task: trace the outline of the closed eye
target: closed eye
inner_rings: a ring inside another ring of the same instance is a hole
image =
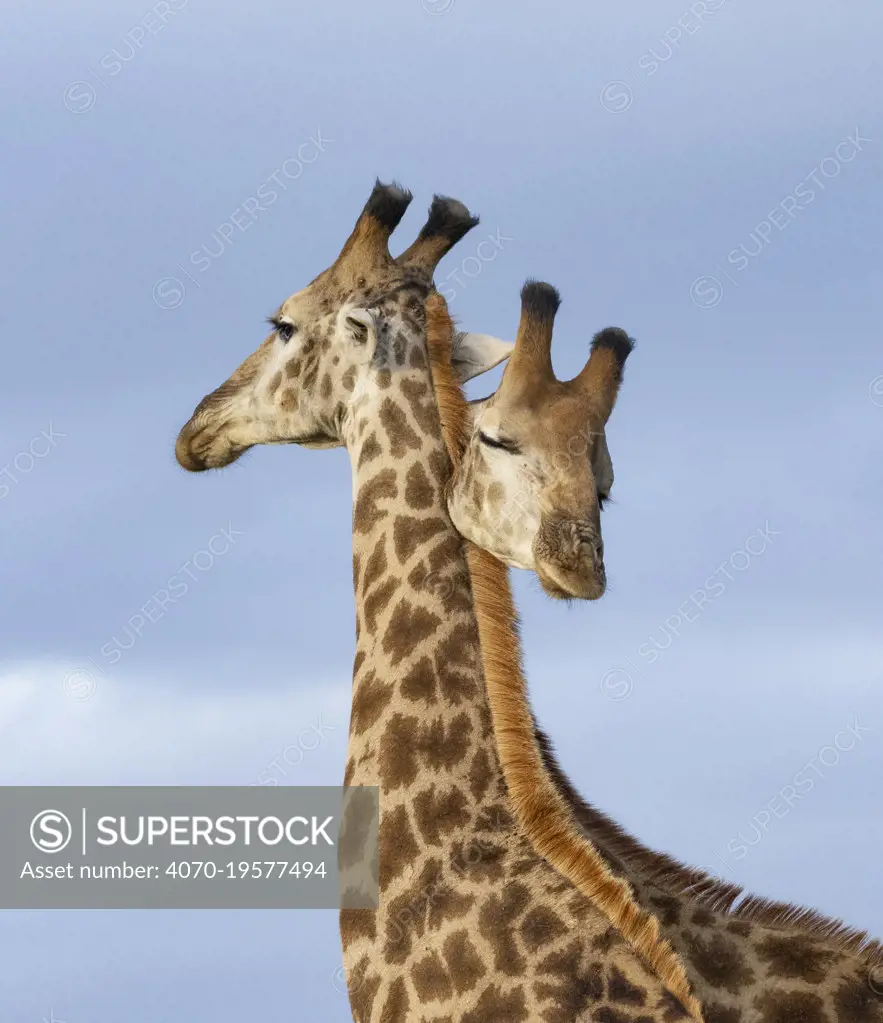
[[[517,444],[511,441],[500,438],[494,438],[479,430],[479,437],[480,441],[490,447],[500,449],[512,453],[518,453],[519,449]]]
[[[361,319],[351,316],[346,316],[346,324],[351,332],[353,341],[358,344],[364,344],[368,341],[369,335],[369,326]]]
[[[602,510],[609,501],[610,499],[609,494],[603,494],[599,493],[598,498],[599,508]]]

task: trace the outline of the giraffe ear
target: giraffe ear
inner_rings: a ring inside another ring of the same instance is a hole
[[[493,368],[509,357],[515,345],[490,335],[455,331],[453,340],[451,360],[460,384]]]

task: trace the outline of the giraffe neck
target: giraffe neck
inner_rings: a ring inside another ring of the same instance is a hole
[[[490,731],[490,715],[482,680],[478,639],[462,543],[448,516],[442,491],[449,470],[426,362],[419,347],[411,347],[407,366],[398,367],[388,386],[364,401],[353,426],[349,448],[354,477],[353,557],[357,631],[352,717],[348,749],[347,784],[378,785],[387,806],[405,798],[411,789],[423,789],[427,774],[440,783],[461,781],[478,756],[497,784],[501,778]]]

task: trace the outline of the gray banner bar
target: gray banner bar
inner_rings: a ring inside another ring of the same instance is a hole
[[[378,844],[379,794],[377,788],[299,787],[0,787],[0,909],[100,908],[376,908],[378,897]]]

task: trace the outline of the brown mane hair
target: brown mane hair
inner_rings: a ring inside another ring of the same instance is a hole
[[[693,994],[683,965],[668,940],[661,937],[658,919],[639,905],[627,880],[613,874],[596,847],[575,822],[572,809],[550,775],[536,733],[523,672],[518,623],[506,566],[491,554],[464,540],[474,599],[485,677],[497,747],[515,818],[537,852],[600,908],[607,918],[657,974],[666,987],[696,1020],[702,1020],[702,1008]],[[455,471],[469,437],[470,421],[468,406],[450,360],[453,328],[444,299],[436,293],[427,298],[427,347],[445,443]]]

